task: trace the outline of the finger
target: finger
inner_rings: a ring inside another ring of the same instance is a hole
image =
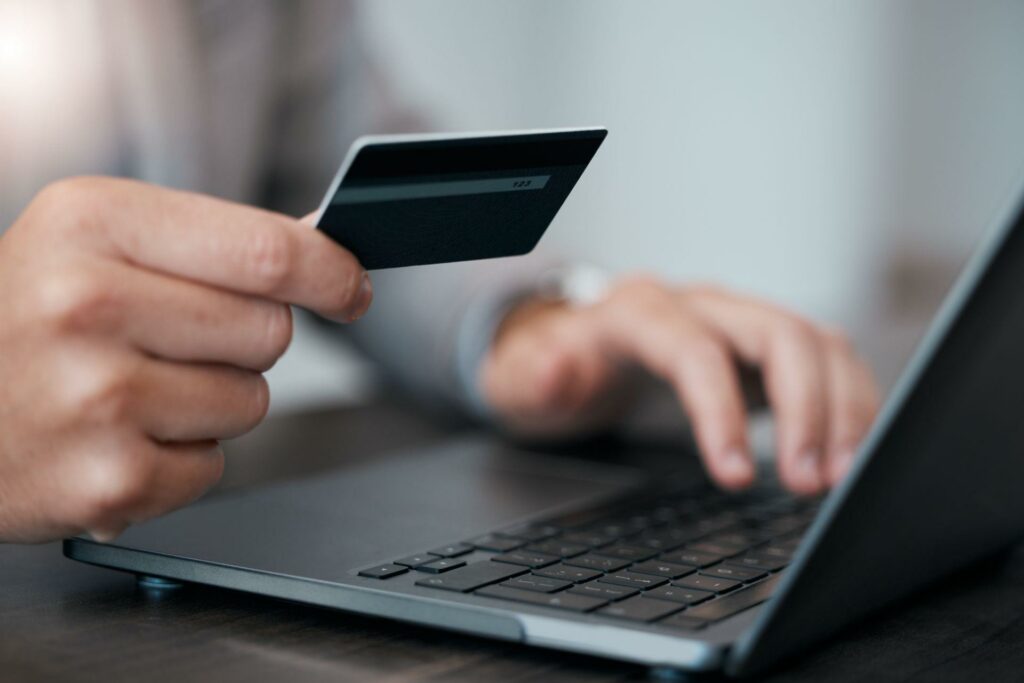
[[[825,484],[825,462],[828,427],[828,379],[820,337],[813,327],[770,305],[718,291],[700,290],[688,294],[684,300],[722,334],[745,362],[761,367],[769,402],[776,418],[778,469],[784,485],[795,492],[809,495],[819,492]]]
[[[485,362],[482,374],[482,387],[489,402],[506,421],[512,420],[513,426],[535,434],[584,429],[614,407],[604,391],[614,378],[616,370],[598,348],[596,336],[584,318],[569,310],[560,309],[557,313],[534,319],[525,327],[506,332]]]
[[[109,541],[130,525],[162,515],[188,504],[198,498],[219,480],[224,468],[224,457],[220,445],[211,441],[177,444],[159,444],[139,436],[77,460],[73,487],[64,498],[68,513],[98,541]]]
[[[855,353],[849,343],[840,335],[829,333],[825,335],[826,353],[826,363],[829,375],[829,430],[826,474],[830,485],[835,485],[845,476],[851,465],[858,446],[870,427],[879,406],[879,393],[870,369]]]
[[[680,308],[669,292],[655,284],[639,283],[625,288],[594,310],[602,322],[604,338],[613,352],[627,359],[634,359],[651,372],[672,384],[691,420],[700,451],[713,478],[722,485],[731,488],[741,488],[753,482],[754,472],[746,431],[746,418],[737,373],[726,345],[710,330]]]
[[[104,198],[104,223],[98,227],[87,224],[82,234],[93,239],[101,232],[122,259],[160,271],[234,291],[303,306],[335,320],[350,321],[364,314],[372,299],[372,288],[368,275],[352,254],[315,229],[287,216],[202,195],[169,190],[130,180],[88,179],[65,183],[65,202],[82,204],[82,211],[95,211],[96,195]]]
[[[219,480],[223,472],[224,460],[223,450],[216,441],[200,441],[191,443],[162,443],[153,445],[151,481],[155,482],[137,508],[131,511],[130,519],[131,523],[141,522],[170,512],[196,500]]]
[[[147,435],[160,442],[185,442],[234,438],[251,430],[265,417],[269,404],[269,390],[265,379],[258,373],[225,365],[176,363],[154,359],[146,359],[126,390],[132,395],[128,409],[132,419]]]
[[[492,397],[497,405],[522,418],[529,419],[563,407],[572,387],[577,370],[573,358],[555,345],[551,335],[545,330],[533,330],[519,333],[506,340],[496,352],[485,376],[487,394]]]
[[[777,419],[778,467],[783,484],[795,492],[810,495],[820,492],[825,484],[823,471],[828,423],[827,382],[821,350],[813,332],[798,325],[781,324],[776,329],[769,331],[764,368],[766,391]]]
[[[548,320],[548,324],[536,332],[537,349],[523,360],[529,363],[529,375],[534,378],[535,388],[527,397],[536,411],[553,411],[566,414],[575,414],[586,411],[600,396],[612,379],[615,369],[598,347],[598,336],[591,317],[570,311],[563,311]]]
[[[169,360],[228,364],[261,372],[268,370],[287,349],[292,336],[292,315],[288,305],[207,286],[162,274],[117,263],[107,263],[102,266],[107,271],[94,279],[104,283],[94,302],[83,307],[79,316],[81,325],[100,331],[116,331],[135,347],[151,355]]]

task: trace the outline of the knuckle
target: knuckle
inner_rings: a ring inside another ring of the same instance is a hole
[[[51,183],[43,188],[36,196],[32,203],[33,209],[41,211],[44,215],[44,225],[54,229],[72,230],[91,227],[91,219],[100,209],[109,180],[97,177],[82,176],[62,179]]]
[[[276,294],[286,285],[291,274],[294,257],[294,247],[288,231],[276,229],[263,229],[256,232],[250,241],[246,257],[247,261],[246,266],[255,280],[258,290],[264,294]]]
[[[651,274],[645,273],[636,273],[625,276],[613,289],[614,293],[631,298],[651,296],[660,296],[664,291],[665,287],[661,280],[657,277]]]
[[[680,288],[680,293],[683,297],[688,299],[695,298],[719,298],[731,294],[728,289],[716,283],[699,281],[698,282],[690,283]]]
[[[787,311],[778,311],[771,324],[772,333],[778,338],[784,340],[798,340],[805,341],[818,339],[818,332],[811,323],[804,319]]]
[[[681,352],[681,356],[686,362],[695,363],[705,367],[729,364],[729,356],[721,341],[710,335],[702,334],[693,334],[684,343]]]
[[[827,328],[821,331],[821,336],[829,347],[846,354],[853,354],[854,350],[854,346],[848,334],[844,330],[837,328]]]
[[[105,528],[121,524],[146,498],[153,479],[153,468],[149,466],[144,458],[125,448],[118,451],[108,451],[91,457],[87,465],[85,480],[77,489],[80,493],[79,502],[79,516],[87,528]]]
[[[672,293],[663,282],[655,276],[646,274],[633,274],[624,278],[612,288],[607,299],[613,307],[631,313],[643,312],[648,313],[652,310],[660,310],[668,303]]]
[[[74,333],[95,328],[110,317],[117,309],[116,292],[100,275],[85,268],[77,267],[70,267],[42,279],[36,291],[36,310],[43,319],[50,322],[57,331]]]
[[[67,408],[81,420],[89,424],[112,425],[123,423],[129,416],[133,399],[133,379],[131,370],[122,364],[95,362],[81,364],[74,375],[69,377],[64,384],[65,402]]]

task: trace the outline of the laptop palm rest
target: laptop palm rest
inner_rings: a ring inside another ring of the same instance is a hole
[[[480,437],[407,453],[260,490],[227,494],[132,528],[113,543],[111,550],[122,548],[325,581],[344,580],[352,569],[465,539],[544,512],[567,509],[622,492],[644,480],[639,470],[519,451]]]

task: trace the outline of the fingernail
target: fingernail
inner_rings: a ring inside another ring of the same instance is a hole
[[[806,480],[809,485],[813,483],[813,486],[818,487],[821,483],[820,472],[821,454],[819,450],[815,449],[808,449],[801,453],[797,463],[801,478]]]
[[[735,448],[728,451],[723,458],[723,469],[727,475],[736,479],[749,477],[753,474],[751,461],[748,453],[744,449]]]
[[[373,287],[369,274],[364,271],[355,303],[352,314],[350,315],[349,322],[353,322],[361,318],[366,313],[370,306],[373,298]]]

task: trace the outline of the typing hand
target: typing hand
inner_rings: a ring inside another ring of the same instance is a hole
[[[848,469],[855,447],[866,432],[878,408],[878,392],[870,371],[840,334],[824,330],[770,304],[712,287],[675,287],[647,277],[621,280],[600,303],[582,308],[538,301],[521,305],[507,317],[482,365],[480,381],[484,396],[495,411],[513,429],[537,435],[560,434],[586,428],[610,413],[626,365],[637,364],[671,384],[691,422],[703,460],[712,477],[725,488],[741,488],[752,483],[755,472],[746,433],[746,412],[739,379],[738,362],[759,368],[777,424],[777,462],[781,480],[791,491],[811,495],[837,482]]]
[[[219,478],[224,464],[218,440],[238,436],[261,422],[270,402],[263,374],[291,343],[292,323],[289,304],[303,305],[337,321],[351,321],[363,314],[373,298],[368,278],[355,258],[318,232],[284,216],[207,197],[168,190],[126,180],[86,178],[59,182],[43,190],[0,241],[0,541],[39,541],[86,531],[107,540],[130,524],[159,515],[195,499]]]

